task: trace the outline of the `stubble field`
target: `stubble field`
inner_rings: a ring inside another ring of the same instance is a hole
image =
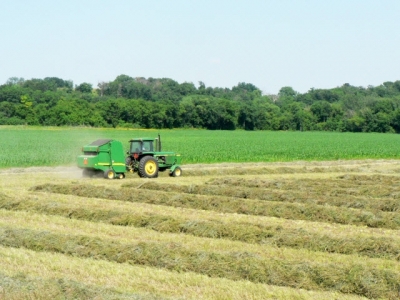
[[[313,162],[194,164],[183,165],[183,177],[173,178],[163,173],[156,179],[144,179],[130,173],[124,180],[107,180],[100,178],[82,178],[80,171],[73,167],[41,167],[0,169],[0,299],[256,299],[398,299],[400,295],[400,161],[384,159]]]

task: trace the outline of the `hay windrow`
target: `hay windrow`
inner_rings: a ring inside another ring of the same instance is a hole
[[[31,278],[22,275],[12,276],[6,276],[0,272],[0,299],[40,299],[44,300],[65,299],[81,299],[124,300],[159,300],[168,299],[156,296],[148,295],[143,296],[139,294],[127,293],[119,292],[113,289],[109,289],[98,286],[92,286],[71,280],[59,279],[53,279]]]
[[[357,262],[351,262],[341,265],[332,265],[328,262],[322,263],[283,258],[265,259],[255,253],[241,252],[232,252],[226,253],[188,250],[178,244],[145,243],[127,244],[109,240],[78,235],[66,235],[36,230],[7,228],[1,227],[0,232],[0,244],[8,247],[25,248],[37,251],[45,251],[65,254],[80,257],[88,257],[123,263],[143,265],[181,272],[194,272],[214,277],[221,277],[236,280],[247,280],[257,283],[262,283],[313,290],[331,290],[373,298],[397,299],[400,279],[400,274],[394,270],[375,268],[368,264],[361,264]],[[340,277],[340,282],[336,281]]]
[[[211,210],[226,213],[236,213],[263,216],[270,216],[282,218],[323,222],[344,224],[363,225],[378,228],[400,229],[400,214],[384,212],[374,212],[348,208],[327,206],[312,204],[304,204],[259,200],[243,199],[239,199],[217,196],[209,197],[202,195],[195,195],[184,193],[171,193],[158,191],[155,193],[151,190],[145,190],[133,188],[108,188],[100,186],[73,184],[45,184],[32,187],[30,191],[37,191],[48,192],[87,197],[145,203],[206,210]],[[145,185],[156,185],[158,184],[149,182]]]
[[[204,195],[214,195],[246,199],[274,201],[283,202],[323,205],[370,210],[378,210],[386,212],[393,212],[400,211],[400,189],[389,188],[384,185],[366,186],[361,188],[350,184],[346,184],[342,187],[338,186],[335,181],[329,180],[272,180],[266,181],[233,179],[226,178],[210,180],[207,184],[191,185],[166,184],[154,182],[148,182],[139,188],[144,189]],[[378,196],[386,195],[384,199],[380,198],[378,202],[374,197],[374,193]],[[127,183],[122,187],[135,187],[131,184]]]
[[[256,178],[250,179],[246,179],[234,177],[214,178],[207,181],[206,184],[221,186],[236,186],[249,188],[278,189],[287,192],[294,190],[306,190],[310,193],[314,194],[356,196],[364,196],[381,198],[384,197],[399,198],[400,188],[400,176],[380,175],[371,175],[369,176],[357,174],[346,174],[331,178],[308,178],[286,179],[282,178],[268,179]]]
[[[0,265],[5,276],[12,279],[21,277],[29,281],[38,279],[47,285],[50,280],[50,285],[54,280],[66,282],[90,282],[85,286],[91,286],[114,289],[121,291],[121,295],[130,295],[134,293],[151,296],[156,295],[176,300],[182,299],[211,300],[275,299],[310,300],[328,300],[335,299],[350,300],[359,300],[367,298],[359,296],[327,291],[313,291],[299,290],[293,288],[251,283],[247,281],[233,281],[223,278],[211,278],[207,276],[194,273],[180,273],[154,268],[115,263],[102,260],[95,260],[68,256],[63,254],[46,252],[37,252],[25,249],[0,247]],[[17,286],[12,295],[8,294],[6,299],[14,300],[27,299],[60,300],[69,298],[44,297],[49,289],[42,290],[40,281],[28,295],[22,294],[20,298],[11,296],[20,294]],[[104,300],[101,296],[93,298],[76,297],[72,299]],[[34,292],[37,297],[27,297]]]
[[[316,232],[311,232],[301,228],[294,228],[279,224],[254,224],[247,222],[226,223],[221,221],[187,218],[177,215],[166,216],[153,213],[139,213],[135,209],[97,208],[85,203],[78,204],[54,202],[42,199],[38,201],[29,197],[22,200],[0,200],[0,208],[17,211],[27,211],[95,222],[101,222],[114,225],[131,226],[150,229],[160,232],[183,233],[199,237],[219,238],[250,243],[266,244],[281,247],[289,247],[297,249],[306,249],[331,253],[356,254],[372,257],[400,260],[400,240],[385,236],[376,237],[372,235],[368,236],[363,235],[347,236],[342,237]]]
[[[339,167],[331,166],[317,166],[307,167],[303,166],[293,167],[286,166],[266,167],[254,166],[250,167],[246,167],[246,164],[244,164],[234,168],[213,168],[212,165],[204,168],[199,168],[191,169],[190,166],[187,170],[185,167],[185,176],[208,176],[223,175],[223,176],[230,175],[254,175],[277,174],[297,174],[320,173],[327,173],[350,172],[360,172],[360,166],[337,166]]]

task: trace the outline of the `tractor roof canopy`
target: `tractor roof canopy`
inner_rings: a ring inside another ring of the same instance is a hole
[[[128,141],[130,142],[145,141],[153,141],[156,139],[154,138],[149,138],[145,137],[147,138],[135,138]]]

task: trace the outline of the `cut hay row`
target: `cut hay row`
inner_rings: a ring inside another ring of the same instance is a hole
[[[190,235],[166,233],[159,233],[155,231],[142,228],[138,228],[121,226],[70,219],[57,216],[50,216],[28,212],[13,212],[0,209],[0,226],[5,228],[12,227],[17,230],[23,230],[28,229],[40,232],[49,232],[62,235],[69,235],[72,233],[75,235],[85,236],[95,239],[107,238],[105,239],[128,244],[131,243],[152,242],[162,244],[169,244],[182,247],[191,250],[199,250],[209,252],[214,251],[224,253],[233,252],[238,253],[242,252],[255,253],[259,256],[267,260],[277,257],[291,261],[299,261],[323,263],[327,261],[334,264],[348,265],[352,263],[362,264],[366,263],[366,258],[353,255],[332,254],[320,252],[314,252],[304,249],[279,248],[268,245],[251,244],[235,241],[220,239],[194,237]],[[368,264],[374,268],[385,268],[396,270],[400,269],[400,263],[392,260],[373,258],[368,258]]]
[[[300,290],[290,288],[251,283],[247,281],[233,281],[222,278],[211,278],[193,273],[179,273],[153,268],[114,263],[101,260],[85,259],[47,252],[39,252],[23,249],[0,247],[0,264],[2,268],[0,275],[0,298],[16,300],[25,299],[40,299],[44,300],[63,299],[135,299],[139,300],[174,299],[215,299],[220,300],[265,299],[322,300],[341,299],[347,300],[366,299],[358,296],[341,294],[336,292],[323,292]],[[90,282],[92,286],[84,285],[77,282]]]
[[[294,167],[284,166],[271,167],[265,166],[257,166],[247,167],[245,163],[235,168],[218,168],[210,166],[202,168],[193,169],[189,167],[185,169],[185,176],[216,176],[237,175],[235,176],[244,175],[259,175],[282,174],[299,174],[322,173],[341,173],[360,172],[361,168],[358,166],[338,166],[336,167],[332,166],[328,167],[320,166],[307,167],[301,166]]]
[[[400,229],[400,214],[391,212],[379,212],[366,211],[358,209],[311,204],[293,203],[260,200],[244,199],[236,199],[231,197],[199,195],[195,194],[171,192],[164,192],[164,186],[180,188],[176,185],[164,185],[147,181],[139,188],[128,188],[131,184],[124,184],[125,188],[113,188],[101,186],[74,184],[45,184],[32,187],[30,191],[36,191],[57,193],[82,197],[92,197],[105,199],[154,204],[215,211],[225,213],[236,213],[263,216],[269,216],[297,220],[303,220],[332,223],[359,225],[364,225],[370,227],[379,228]],[[160,190],[155,193],[154,190],[145,190],[142,186],[159,186]]]
[[[162,300],[167,298],[158,297],[151,295],[142,295],[135,293],[127,293],[119,292],[112,288],[106,288],[99,286],[88,285],[72,280],[66,280],[61,278],[44,279],[36,277],[28,277],[25,275],[17,274],[13,276],[7,276],[0,272],[0,299],[14,300],[27,299],[46,299],[50,300],[59,299],[91,299],[124,300]]]
[[[205,195],[215,195],[247,199],[274,201],[281,202],[326,205],[349,208],[355,208],[373,211],[378,210],[386,212],[393,212],[400,211],[400,188],[388,192],[389,187],[382,187],[378,184],[375,190],[381,190],[388,198],[381,199],[373,198],[372,195],[368,195],[368,191],[362,191],[363,196],[356,195],[359,191],[353,186],[348,183],[348,187],[336,187],[331,189],[330,184],[335,184],[335,180],[313,180],[313,186],[307,186],[306,182],[310,182],[310,180],[302,180],[270,181],[270,185],[274,188],[254,187],[247,187],[240,183],[241,179],[236,179],[232,180],[219,178],[213,180],[209,183],[196,185],[186,185],[152,182],[147,182],[139,188],[143,189],[172,192]],[[130,183],[124,183],[123,187],[134,187],[137,185]],[[368,189],[375,189],[368,185]]]
[[[277,187],[285,189],[289,189],[293,187],[293,185],[299,185],[297,182],[310,188],[315,187],[319,182],[330,187],[337,187],[346,188],[367,186],[368,188],[372,185],[377,186],[382,186],[382,188],[394,189],[398,191],[400,189],[399,180],[400,176],[376,174],[367,175],[355,174],[345,174],[333,177],[325,178],[320,178],[318,175],[317,179],[307,178],[294,178],[294,180],[290,180],[283,178],[273,178],[267,179],[264,177],[256,177],[252,179],[234,177],[212,178],[206,183],[218,185],[222,184],[243,186],[248,187],[255,187],[270,188]]]
[[[397,299],[400,279],[400,264],[392,261],[379,259],[366,259],[351,255],[347,256],[288,249],[275,249],[266,245],[261,246],[213,239],[186,238],[190,243],[177,243],[177,238],[172,235],[167,243],[167,234],[159,234],[159,241],[149,240],[149,234],[143,229],[132,232],[123,227],[70,220],[58,217],[20,213],[3,212],[0,229],[0,244],[4,246],[71,255],[77,257],[107,260],[113,262],[147,266],[181,272],[194,272],[216,278],[225,278],[233,280],[247,280],[254,282],[314,290],[329,290],[360,295],[373,298]]]
[[[53,198],[47,199],[42,194],[39,202],[33,195],[26,195],[21,199],[5,195],[0,193],[0,208],[16,211],[27,211],[95,222],[102,222],[114,225],[131,226],[151,229],[159,232],[182,233],[200,237],[220,238],[245,242],[273,245],[279,247],[287,247],[332,253],[351,254],[357,254],[372,257],[400,260],[400,239],[393,235],[372,233],[368,234],[346,228],[348,235],[340,235],[336,232],[332,234],[326,230],[312,230],[316,224],[294,226],[290,224],[273,221],[255,222],[232,220],[225,221],[219,214],[218,218],[210,218],[203,214],[196,216],[192,214],[188,216],[180,210],[172,209],[170,214],[154,212],[154,209],[143,212],[134,207],[127,205],[122,206],[103,200],[86,199],[82,201],[71,198],[66,199],[58,198],[56,203]]]
[[[292,179],[282,178],[267,179],[259,178],[247,179],[234,177],[214,178],[208,181],[207,184],[222,186],[228,185],[231,186],[253,188],[276,189],[286,191],[290,191],[294,189],[308,192],[317,195],[325,194],[326,195],[362,196],[380,198],[388,197],[396,199],[400,198],[400,176],[376,175],[345,174],[339,176],[327,178],[290,178]]]

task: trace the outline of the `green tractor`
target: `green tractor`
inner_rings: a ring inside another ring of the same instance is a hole
[[[109,139],[99,139],[83,147],[82,150],[83,154],[77,157],[77,161],[78,167],[83,169],[83,175],[86,177],[91,177],[98,174],[103,174],[105,178],[110,179],[118,178],[121,179],[125,178],[126,167],[123,147],[121,142]]]
[[[121,179],[125,178],[125,172],[137,172],[141,177],[150,178],[156,178],[159,171],[169,170],[170,176],[176,177],[181,176],[182,172],[180,165],[181,161],[180,155],[173,152],[163,152],[161,149],[161,143],[160,136],[157,138],[139,138],[130,140],[130,147],[125,158],[124,150],[121,142],[109,139],[99,139],[82,148],[82,155],[77,157],[77,164],[79,168],[83,169],[83,173],[84,177],[90,177],[101,174],[108,179],[112,179],[116,178]]]
[[[158,135],[158,138],[137,138],[130,140],[130,146],[126,160],[126,167],[128,171],[138,173],[140,177],[150,178],[154,178],[158,177],[158,173],[169,169],[169,176],[177,177],[182,175],[182,170],[180,166],[181,160],[180,155],[173,152],[168,152],[162,151],[160,135]]]

